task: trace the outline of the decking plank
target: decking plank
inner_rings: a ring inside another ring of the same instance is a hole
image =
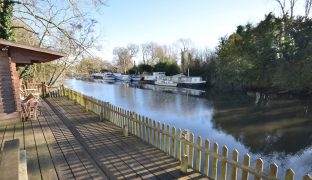
[[[187,175],[180,173],[178,161],[165,155],[164,153],[148,144],[147,144],[137,137],[132,136],[125,138],[122,136],[121,129],[109,122],[100,122],[95,114],[89,113],[83,113],[84,109],[80,106],[74,105],[74,103],[64,99],[65,98],[54,98],[47,100],[70,121],[70,125],[78,129],[80,134],[84,134],[85,138],[90,137],[94,140],[87,140],[87,144],[89,144],[90,148],[104,148],[122,162],[128,167],[132,165],[131,169],[137,174],[144,178],[151,178],[155,177],[163,179],[173,179],[181,177],[188,179],[193,178],[200,178],[199,173],[191,173]],[[107,146],[99,145],[101,143]],[[134,143],[137,146],[133,146]]]
[[[5,134],[5,133],[7,126],[5,125],[1,125],[0,128],[0,153],[2,151],[2,147]]]
[[[71,152],[71,156],[68,157],[67,161],[70,165],[73,172],[74,172],[76,179],[78,175],[80,179],[82,174],[81,172],[83,171],[85,176],[89,175],[90,177],[88,178],[101,179],[107,179],[106,175],[97,167],[89,156],[80,145],[76,138],[61,121],[58,116],[56,116],[52,110],[49,110],[50,116],[53,115],[54,127],[58,127],[53,131],[57,133],[58,133],[56,139],[58,140],[60,135],[66,141],[64,145],[66,144],[66,149],[63,150],[63,151],[65,155]],[[71,163],[74,161],[76,162],[76,166],[75,166]],[[73,159],[73,155],[75,155],[76,160]]]
[[[77,156],[75,151],[69,143],[68,139],[66,138],[64,133],[62,132],[66,129],[57,123],[57,115],[53,115],[53,113],[50,109],[46,108],[46,112],[49,119],[47,119],[47,123],[48,123],[56,140],[59,145],[61,150],[65,157],[66,161],[67,161],[75,179],[90,179],[91,177],[85,169],[85,168]]]
[[[28,121],[24,122],[24,133],[25,145],[27,164],[27,169],[28,177],[30,180],[32,179],[36,180],[38,179],[42,179],[40,168],[39,164],[37,151],[35,143],[33,130],[32,127],[32,123],[31,121]]]
[[[5,141],[9,140],[13,140],[15,128],[15,123],[11,123],[13,124],[8,124],[6,127],[4,134],[2,143],[1,147],[1,151],[3,150],[3,146],[5,142]]]
[[[101,147],[101,152],[97,152],[93,151],[92,154],[93,154],[95,158],[93,159],[100,159],[103,161],[98,163],[102,165],[102,162],[111,164],[112,165],[106,168],[108,168],[112,171],[113,171],[112,175],[113,175],[118,179],[124,179],[124,178],[128,179],[132,179],[139,178],[133,171],[121,161],[117,158],[115,157],[113,152],[106,147]],[[77,124],[73,124],[69,121],[68,127],[74,127],[78,129],[77,133],[76,130],[74,129],[71,130],[74,131],[75,137],[80,139],[80,142],[84,142],[82,138],[89,139],[85,136],[90,136],[91,131],[81,131],[81,128],[78,128]],[[96,146],[100,143],[93,143],[96,138],[92,137],[92,141],[91,139],[87,140],[86,145],[87,147],[88,145],[92,149],[100,148]],[[81,136],[84,136],[80,138],[79,137]],[[118,169],[116,171],[115,167],[116,168]],[[85,133],[83,132],[87,132],[87,134]]]
[[[120,128],[116,127],[115,125],[111,124],[108,126],[104,125],[110,122],[103,123],[99,121],[95,120],[94,123],[96,123],[92,128],[91,126],[92,131],[96,130],[101,133],[103,132],[103,126],[99,125],[102,123],[107,129],[104,129],[111,133],[116,133],[112,136],[117,137],[121,139],[120,142],[122,143],[123,149],[127,150],[127,155],[134,159],[138,162],[144,166],[144,168],[148,170],[154,174],[158,177],[162,179],[170,179],[183,176],[179,171],[179,163],[171,158],[169,158],[162,152],[155,148],[151,148],[151,146],[147,144],[142,142],[139,138],[134,137],[134,136],[126,138],[122,137],[120,132]],[[71,108],[66,110],[65,110],[67,114],[71,114],[71,116],[74,116],[75,112],[79,112],[79,109],[72,108],[72,106],[65,106]],[[83,114],[79,113],[77,119],[82,120],[83,118],[90,121],[95,118],[90,118],[90,116],[86,117]],[[143,154],[142,152],[147,148],[150,148],[154,150],[154,153],[159,153],[159,157],[155,157],[155,154],[148,152]],[[100,137],[108,138],[107,134]],[[158,159],[162,157],[161,161]],[[134,143],[137,146],[133,146]],[[94,119],[98,119],[97,117]],[[129,142],[131,143],[126,143]]]
[[[50,153],[52,157],[57,174],[59,179],[74,179],[73,173],[69,167],[69,166],[65,159],[63,154],[54,137],[50,128],[47,123],[44,115],[38,118],[38,121],[41,127],[42,131],[43,134],[46,140]]]
[[[23,131],[24,127],[23,122],[17,122],[16,125],[14,137],[14,139],[19,139],[20,143],[19,142],[20,146],[20,148],[22,151],[25,147],[24,142],[24,129]]]
[[[41,171],[42,177],[45,179],[58,179],[52,159],[44,137],[40,126],[37,120],[32,120],[32,127],[33,129],[35,142],[39,160],[39,163]]]

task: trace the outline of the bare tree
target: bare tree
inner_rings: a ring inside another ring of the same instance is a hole
[[[156,43],[152,42],[147,42],[149,43],[145,43],[141,45],[141,49],[143,57],[143,64],[148,64],[148,63],[152,58],[153,60],[153,50],[155,45],[156,47]]]
[[[68,56],[63,58],[60,60],[52,63],[46,64],[33,65],[25,69],[21,69],[21,77],[26,75],[34,81],[47,81],[49,85],[53,85],[59,77],[61,77],[64,71],[76,61],[81,58],[82,55],[90,52],[88,50],[93,47],[96,39],[95,37],[93,28],[97,22],[93,19],[89,13],[90,8],[94,9],[95,6],[100,7],[105,4],[105,0],[92,0],[90,4],[88,0],[84,0],[19,0],[15,1],[11,1],[14,3],[14,21],[17,22],[12,28],[16,29],[17,31],[22,29],[34,34],[36,44],[31,44],[41,47],[45,47],[65,52]],[[40,77],[38,74],[41,74],[49,72],[51,73]]]
[[[293,18],[294,16],[294,9],[295,5],[298,0],[289,0],[290,6],[290,17]]]
[[[312,0],[305,0],[305,18],[309,18],[307,17],[309,16],[312,4]]]
[[[191,53],[190,53],[194,43],[189,39],[179,39],[178,42],[178,46],[180,47],[181,59],[181,68],[182,72],[186,72],[187,69],[190,63],[191,55]]]
[[[120,69],[122,72],[126,74],[128,69],[133,65],[132,59],[137,55],[138,51],[138,46],[134,44],[130,44],[126,47],[118,47],[114,48],[113,53],[115,56],[115,60],[117,65]]]

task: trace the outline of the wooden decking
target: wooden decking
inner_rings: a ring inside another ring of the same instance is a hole
[[[64,97],[49,98],[41,102],[40,108],[42,113],[37,120],[5,125],[0,125],[0,150],[2,148],[4,141],[19,138],[21,149],[26,149],[27,157],[27,166],[29,179],[199,179],[204,178],[199,173],[189,170],[189,174],[183,174],[179,171],[180,166],[179,162],[169,157],[163,152],[148,144],[136,137],[130,134],[129,137],[124,137],[120,128],[107,121],[100,121],[97,115],[89,112],[85,112],[83,107],[76,105],[71,101]]]

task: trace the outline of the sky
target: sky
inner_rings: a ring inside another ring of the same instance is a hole
[[[264,19],[265,14],[272,12],[279,13],[276,3],[272,0],[108,0],[107,5],[94,15],[98,23],[95,31],[100,35],[98,40],[101,47],[100,51],[94,51],[96,55],[110,61],[113,59],[113,51],[114,47],[124,47],[131,43],[140,44],[152,41],[162,45],[169,45],[181,38],[191,39],[194,43],[195,47],[202,48],[206,47],[213,49],[217,46],[220,38],[224,36],[229,35],[235,31],[237,26],[249,23],[255,24]]]

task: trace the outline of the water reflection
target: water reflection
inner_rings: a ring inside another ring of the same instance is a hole
[[[270,99],[266,98],[261,99],[253,105],[254,97],[245,97],[239,98],[240,95],[223,95],[222,98],[228,99],[225,101],[220,100],[220,96],[211,96],[210,98],[214,103],[215,113],[212,121],[215,128],[219,129],[228,134],[231,134],[238,141],[239,141],[249,148],[252,153],[259,153],[265,155],[271,155],[276,152],[291,155],[293,155],[300,151],[301,151],[312,145],[312,122],[311,113],[306,110],[310,101],[306,100],[279,98],[275,97]]]
[[[227,145],[230,150],[235,148],[238,149],[241,155],[248,152],[254,159],[251,164],[255,162],[255,158],[262,157],[266,164],[273,161],[280,165],[279,173],[284,173],[286,168],[292,167],[298,176],[308,172],[312,174],[312,121],[310,108],[312,101],[308,99],[282,98],[260,94],[250,94],[249,96],[242,94],[227,94],[215,92],[204,92],[204,91],[170,87],[169,88],[151,85],[128,84],[118,83],[114,84],[86,82],[75,80],[68,80],[66,85],[76,90],[126,109],[160,121],[164,123],[173,125],[178,128],[187,128],[204,138],[208,137],[212,142],[217,142],[221,145]]]

